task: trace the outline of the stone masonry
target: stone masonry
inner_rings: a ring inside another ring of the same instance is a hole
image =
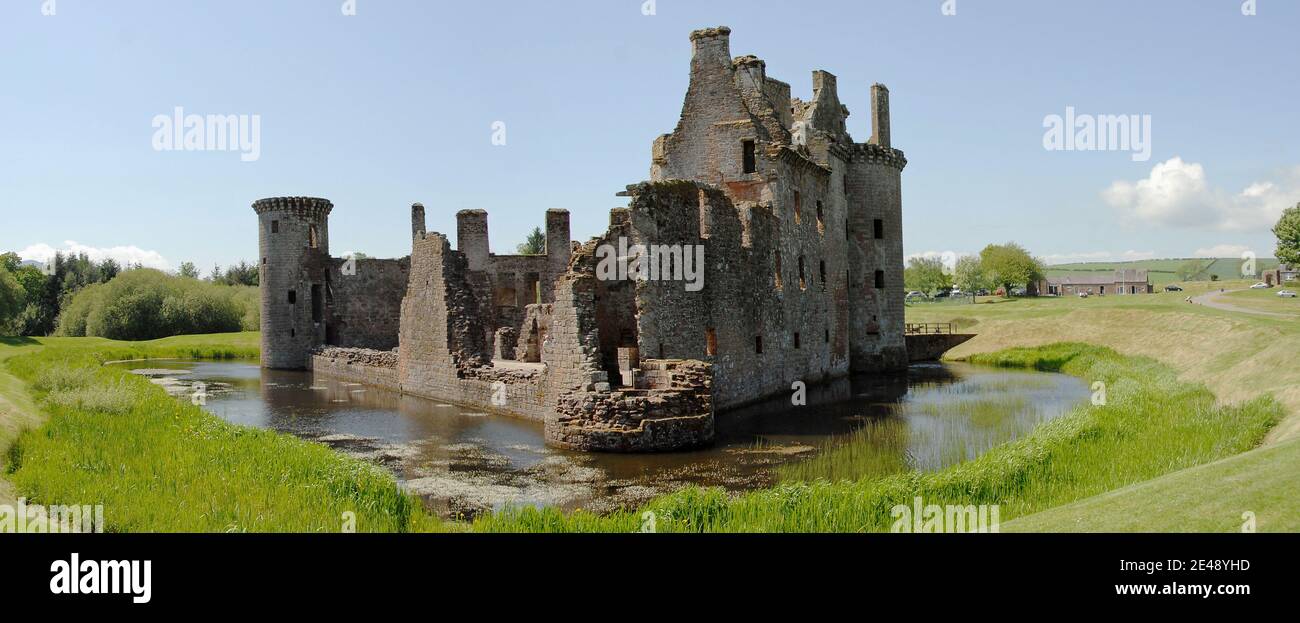
[[[848,109],[839,99],[835,75],[813,71],[811,99],[792,98],[790,85],[767,76],[765,62],[753,56],[731,57],[728,27],[693,32],[689,85],[678,126],[653,144],[649,181],[626,187],[627,207],[612,209],[607,233],[582,244],[571,242],[568,211],[546,212],[546,249],[539,255],[497,255],[490,251],[487,212],[467,209],[458,213],[456,249],[443,234],[426,231],[424,205],[411,206],[411,256],[395,260],[332,258],[328,250],[329,200],[310,198],[272,198],[256,202],[261,253],[263,366],[299,368],[543,423],[548,444],[572,449],[617,452],[672,451],[707,445],[714,438],[714,413],[790,392],[795,380],[811,384],[861,374],[901,369],[908,363],[903,322],[901,175],[907,159],[891,145],[889,91],[879,83],[869,89],[873,134],[867,143],[855,143],[847,130]],[[601,263],[609,249],[702,249],[702,287],[692,290],[679,281],[609,277]]]

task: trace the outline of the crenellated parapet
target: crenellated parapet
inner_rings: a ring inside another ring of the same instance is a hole
[[[333,203],[326,199],[311,197],[274,197],[255,201],[252,206],[255,212],[260,215],[271,212],[282,212],[296,217],[314,219],[325,219],[333,209]]]
[[[901,172],[907,165],[907,160],[903,151],[896,149],[875,144],[868,143],[852,145],[848,150],[852,160],[875,164],[881,164],[894,168]]]

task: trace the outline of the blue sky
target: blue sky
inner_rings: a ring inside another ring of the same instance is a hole
[[[903,176],[906,253],[975,252],[988,243],[1016,240],[1050,261],[1274,251],[1269,226],[1283,207],[1300,201],[1299,87],[1295,42],[1300,2],[1257,0],[1255,16],[1242,15],[1242,0],[1057,1],[955,0],[957,15],[943,15],[943,0],[813,2],[656,0],[654,16],[642,15],[643,0],[434,2],[415,0],[355,0],[356,15],[342,15],[343,0],[54,0],[54,16],[41,15],[49,0],[3,0],[0,14],[0,250],[67,248],[69,243],[174,267],[187,259],[204,267],[257,258],[252,201],[276,195],[314,195],[332,199],[331,249],[393,258],[408,253],[408,206],[418,200],[428,207],[429,228],[454,235],[454,213],[467,207],[488,209],[494,251],[509,252],[552,206],[572,210],[575,240],[603,231],[619,190],[648,176],[651,142],[677,122],[688,77],[691,29],[724,24],[732,27],[732,55],[754,54],[766,60],[769,74],[792,84],[796,96],[809,97],[812,69],[836,73],[854,137],[868,139],[869,84],[879,81],[891,87],[894,143],[911,161]],[[246,163],[234,152],[155,151],[152,119],[179,106],[188,113],[260,115],[260,159]],[[1091,115],[1151,115],[1151,159],[1140,163],[1121,151],[1045,151],[1043,121],[1069,108]],[[507,145],[490,142],[495,121],[506,123]]]

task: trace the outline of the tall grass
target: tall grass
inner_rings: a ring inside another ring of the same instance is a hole
[[[848,532],[887,530],[892,522],[890,509],[922,495],[927,504],[1000,504],[1002,519],[1025,515],[1255,448],[1282,414],[1280,406],[1268,395],[1241,405],[1217,405],[1214,396],[1202,385],[1179,381],[1174,370],[1149,358],[1124,357],[1106,348],[1071,343],[1028,349],[1014,349],[973,358],[974,363],[1061,372],[1107,384],[1106,405],[1086,404],[1038,428],[1032,435],[995,448],[973,460],[934,473],[906,472],[877,478],[785,484],[729,499],[721,490],[689,489],[654,500],[643,509],[601,517],[585,513],[564,514],[552,509],[513,509],[477,519],[473,528],[483,531],[636,531],[642,524],[643,512],[654,512],[657,532],[733,531]]]
[[[39,352],[12,357],[6,364],[13,374],[27,382],[50,417],[44,427],[22,434],[12,450],[8,477],[25,497],[42,504],[104,504],[107,530],[129,532],[339,532],[353,515],[357,532],[441,529],[443,525],[423,513],[418,500],[399,490],[392,476],[381,468],[288,435],[232,425],[187,402],[175,399],[143,378],[101,363],[110,360],[184,356],[228,358],[256,355],[256,349],[215,340],[178,339],[153,343],[127,344],[56,341]]]

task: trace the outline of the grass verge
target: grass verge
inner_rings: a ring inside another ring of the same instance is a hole
[[[1109,349],[1082,344],[1057,344],[1037,348],[1013,349],[971,358],[976,363],[1068,373],[1106,386],[1105,405],[1086,404],[1038,429],[1034,434],[996,448],[974,460],[938,472],[897,474],[875,479],[787,484],[730,498],[722,490],[692,488],[657,499],[638,511],[599,516],[579,512],[566,515],[553,509],[513,509],[475,520],[475,530],[546,532],[595,531],[626,532],[639,530],[652,519],[658,532],[848,532],[888,530],[893,521],[891,509],[921,495],[927,504],[1000,504],[1003,519],[1011,519],[1233,455],[1256,447],[1282,415],[1282,408],[1269,396],[1236,405],[1222,405],[1204,385],[1178,380],[1176,370],[1149,358],[1123,356]]]
[[[143,378],[102,363],[115,360],[181,357],[223,359],[257,356],[256,333],[224,336],[192,336],[137,343],[71,338],[39,339],[39,347],[5,357],[7,371],[26,384],[32,398],[49,417],[43,426],[25,431],[7,451],[6,476],[21,494],[36,504],[105,505],[106,530],[128,532],[339,532],[353,515],[357,532],[390,532],[440,529],[442,524],[424,514],[418,500],[399,490],[390,474],[378,467],[288,435],[232,425],[188,403],[176,399]]]

